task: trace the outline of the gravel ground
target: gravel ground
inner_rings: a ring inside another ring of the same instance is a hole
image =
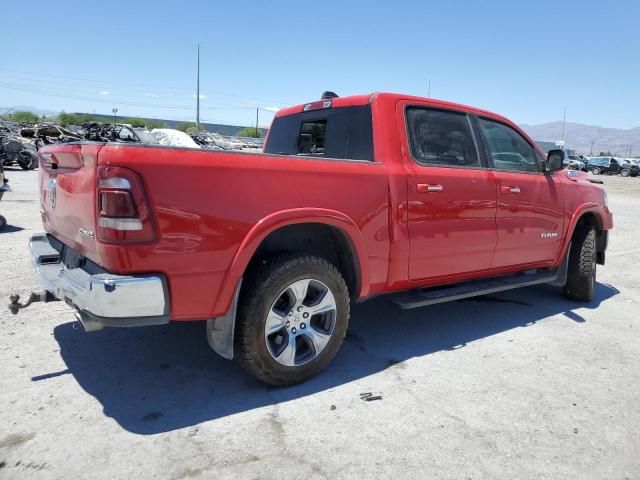
[[[17,316],[0,311],[0,479],[263,478],[464,478],[627,479],[640,478],[640,357],[638,212],[640,208],[640,178],[604,177],[616,223],[604,267],[599,267],[596,299],[587,305],[564,300],[556,288],[544,286],[402,312],[381,298],[354,307],[351,329],[340,353],[325,373],[301,386],[282,389],[269,388],[254,381],[233,363],[217,357],[207,346],[202,323],[86,333],[75,327],[72,311],[62,303],[34,305]],[[28,235],[41,230],[37,196],[37,172],[6,171],[14,190],[0,204],[0,211],[11,225],[0,237],[2,249],[0,293],[3,304],[14,291],[25,293],[39,288],[27,254]]]

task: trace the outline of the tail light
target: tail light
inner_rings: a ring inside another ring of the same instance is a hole
[[[146,242],[154,240],[156,236],[152,213],[142,182],[136,173],[126,168],[111,166],[103,166],[98,168],[97,183],[97,236],[99,241],[106,243],[123,243]]]

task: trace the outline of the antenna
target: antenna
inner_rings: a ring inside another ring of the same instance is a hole
[[[563,116],[562,129],[561,140],[564,141],[565,126],[566,116],[566,106],[564,107]]]
[[[427,80],[427,98],[430,98],[431,82],[429,77]]]
[[[199,43],[197,46],[197,82],[196,105],[196,127],[198,131],[200,128],[200,54]]]

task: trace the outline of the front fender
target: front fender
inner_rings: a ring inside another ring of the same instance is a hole
[[[359,270],[360,286],[360,291],[355,293],[357,297],[362,297],[367,295],[369,291],[369,269],[367,248],[361,232],[353,220],[344,213],[328,209],[314,208],[296,208],[273,213],[265,217],[256,223],[245,237],[233,259],[231,265],[226,274],[212,314],[213,317],[221,315],[227,312],[231,304],[235,287],[243,275],[252,257],[264,239],[269,235],[280,228],[296,224],[309,223],[324,224],[338,228],[351,243]]]
[[[555,264],[560,264],[566,255],[575,229],[581,217],[588,213],[594,214],[598,222],[599,228],[603,230],[610,230],[613,226],[612,216],[607,207],[593,202],[588,202],[580,205],[575,209],[569,219],[566,231],[558,257],[556,260]]]

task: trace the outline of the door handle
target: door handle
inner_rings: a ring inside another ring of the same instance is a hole
[[[435,192],[439,192],[444,190],[442,185],[436,185],[424,184],[420,183],[418,184],[417,185],[417,191],[421,193]]]
[[[519,187],[507,186],[502,186],[501,188],[501,192],[503,193],[507,193],[516,194],[521,192],[520,188]]]

